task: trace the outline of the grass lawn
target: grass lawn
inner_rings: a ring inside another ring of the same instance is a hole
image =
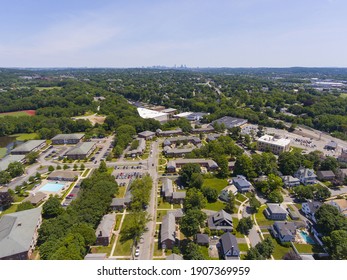
[[[240,250],[240,251],[244,251],[244,252],[248,251],[249,248],[248,247],[247,243],[239,243],[238,246]]]
[[[233,229],[234,227],[233,234],[238,238],[244,238],[245,236],[241,233],[236,230],[236,229],[238,225],[239,221],[238,219],[233,217],[232,219],[233,221]]]
[[[114,230],[117,231],[119,228],[122,217],[122,215],[116,215],[116,222]]]
[[[258,212],[258,213],[255,214],[255,217],[259,226],[269,226],[273,224],[275,222],[271,220],[269,220],[264,216],[263,211],[263,210],[268,206],[264,205],[262,206],[261,206]]]
[[[107,172],[110,176],[111,175],[114,169],[113,167],[107,167]]]
[[[167,211],[165,210],[158,210],[157,213],[157,217],[156,221],[159,222],[161,222],[164,216],[166,215]]]
[[[37,137],[39,137],[37,133],[22,133],[24,134],[19,134],[11,135],[17,138],[15,139],[18,141],[34,140],[39,138]]]
[[[302,208],[302,204],[298,203],[296,203],[295,206],[298,210],[301,210]]]
[[[315,244],[298,244],[296,243],[294,244],[299,253],[315,253],[324,252],[324,251],[319,245]]]
[[[221,192],[221,190],[225,188],[228,184],[227,180],[225,179],[211,178],[213,179],[204,179],[203,187],[210,187],[215,189],[219,192],[217,193]]]
[[[0,148],[0,158],[2,158],[6,155],[7,151],[7,148]]]
[[[87,169],[83,172],[82,177],[85,177],[88,173],[90,169]]]
[[[16,212],[18,205],[19,204],[14,204],[12,205],[7,209],[4,211],[0,213],[0,217],[3,215],[12,213]]]
[[[162,197],[161,197],[159,198],[158,199],[158,204],[159,204],[157,208],[160,209],[171,209],[171,204],[165,201],[164,201]]]
[[[173,208],[176,209],[180,209],[181,207],[181,205],[179,204],[173,204]]]
[[[154,248],[153,255],[156,256],[162,256],[163,252],[162,249],[159,249],[157,240],[154,244]]]
[[[39,91],[49,90],[58,89],[58,90],[63,88],[58,86],[53,86],[51,87],[37,87],[35,88]]]
[[[220,211],[220,210],[224,209],[225,205],[226,204],[218,200],[215,202],[211,203],[207,203],[206,207],[204,209],[216,211]]]
[[[131,239],[124,242],[121,242],[120,238],[118,238],[118,239],[115,250],[113,255],[116,256],[130,256],[131,254],[131,249],[133,242]]]
[[[25,116],[29,116],[29,114],[27,112],[23,111],[19,111],[15,112],[10,112],[2,113],[0,114],[0,118],[6,116],[20,117]]]
[[[277,260],[281,260],[285,254],[291,250],[293,249],[290,247],[288,248],[283,246],[278,243],[276,239],[272,238],[270,234],[270,238],[272,239],[273,243],[275,246],[273,254],[272,253],[273,257]]]
[[[243,195],[244,194],[237,193],[235,197],[236,199],[242,202],[243,202],[248,198]]]
[[[219,258],[211,258],[209,255],[209,251],[208,247],[204,246],[199,246],[201,252],[204,257],[205,260],[219,260]]]
[[[118,198],[123,198],[125,194],[126,190],[126,186],[120,186],[122,187],[118,187],[118,194],[115,196]]]

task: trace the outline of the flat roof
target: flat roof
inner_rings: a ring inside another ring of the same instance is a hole
[[[20,145],[11,151],[12,152],[30,152],[41,145],[47,141],[45,140],[30,140]]]
[[[14,162],[18,162],[22,161],[25,157],[25,155],[9,155],[0,160],[0,171],[3,171],[7,169],[9,164]]]
[[[144,108],[137,108],[137,110],[141,118],[147,119],[148,118],[154,118],[162,116],[167,116],[168,114]]]
[[[268,135],[264,135],[258,139],[258,142],[261,142],[270,144],[284,147],[285,146],[289,145],[291,141],[290,139],[280,138],[275,138],[274,136]]]
[[[231,128],[243,125],[243,124],[247,123],[247,121],[246,119],[236,118],[228,116],[225,116],[221,118],[214,121],[213,122],[213,123],[224,124],[226,128]]]

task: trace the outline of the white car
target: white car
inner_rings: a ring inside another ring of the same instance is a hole
[[[138,257],[139,255],[140,251],[141,250],[137,249],[135,251],[135,257]]]

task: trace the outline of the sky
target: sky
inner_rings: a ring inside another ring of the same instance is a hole
[[[185,65],[189,67],[291,67],[295,66],[314,67],[347,67],[347,0],[159,0],[61,0],[57,1],[37,0],[0,0],[0,67],[109,67],[176,66]]]

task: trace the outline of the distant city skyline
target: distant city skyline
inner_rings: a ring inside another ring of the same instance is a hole
[[[170,67],[185,65],[192,68],[202,67],[347,67],[347,57],[344,52],[347,41],[347,0],[293,0],[289,1],[271,0],[222,0],[212,1],[184,0],[119,1],[105,0],[101,1],[83,0],[58,1],[30,0],[1,0],[0,21],[0,67],[110,67],[114,68],[163,66]]]

